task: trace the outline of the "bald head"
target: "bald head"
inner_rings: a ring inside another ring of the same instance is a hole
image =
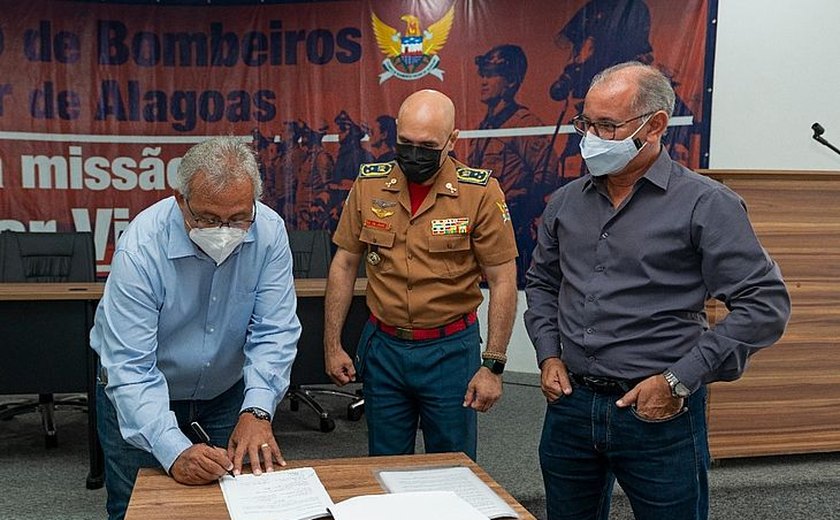
[[[414,130],[421,128],[428,132],[440,136],[445,140],[454,130],[455,107],[451,99],[439,91],[427,89],[416,92],[406,98],[399,109],[397,121],[398,130],[410,128]]]

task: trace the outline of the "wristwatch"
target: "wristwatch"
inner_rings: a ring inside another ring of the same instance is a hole
[[[250,408],[243,409],[240,413],[240,415],[244,413],[249,413],[258,419],[267,421],[271,422],[271,415],[263,409],[256,407],[248,407]]]
[[[666,370],[663,374],[670,387],[671,395],[676,398],[685,398],[689,396],[691,392],[683,383],[681,383],[675,374],[669,370]]]
[[[488,368],[493,374],[500,375],[504,372],[505,363],[499,360],[487,358],[482,361],[482,366]]]

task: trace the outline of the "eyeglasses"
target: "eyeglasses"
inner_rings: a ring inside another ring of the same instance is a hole
[[[584,116],[583,114],[579,114],[572,119],[572,124],[576,132],[581,136],[586,135],[591,128],[595,135],[602,139],[613,140],[617,129],[624,126],[629,123],[647,116],[651,115],[656,112],[648,112],[619,123],[615,123],[607,121],[592,121]]]
[[[228,227],[246,230],[252,225],[255,220],[256,212],[256,202],[253,203],[252,218],[248,219],[239,219],[224,221],[216,218],[199,216],[193,211],[187,198],[184,198],[189,212],[197,228],[219,228],[227,226]]]

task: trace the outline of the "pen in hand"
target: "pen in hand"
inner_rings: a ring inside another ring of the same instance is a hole
[[[205,444],[210,447],[216,448],[216,446],[212,443],[208,434],[198,422],[194,421],[190,423],[193,430],[201,441]],[[227,472],[231,477],[236,478],[232,470],[227,470]]]

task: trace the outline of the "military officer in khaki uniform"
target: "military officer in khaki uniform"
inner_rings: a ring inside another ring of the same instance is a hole
[[[438,91],[426,90],[411,94],[401,106],[397,121],[397,161],[362,165],[347,201],[333,239],[338,248],[330,269],[327,289],[324,343],[327,372],[339,386],[355,380],[358,374],[363,379],[370,455],[413,453],[418,420],[422,425],[426,452],[462,451],[474,459],[476,454],[476,411],[487,411],[501,395],[503,370],[516,306],[516,248],[510,216],[501,189],[489,170],[470,169],[449,157],[459,132],[454,127],[454,107],[450,99]],[[367,302],[372,314],[362,334],[354,364],[341,345],[341,332],[351,300],[356,274],[361,261],[365,261],[368,278]],[[483,298],[478,285],[483,275],[490,289],[488,336],[483,354],[475,312]]]

